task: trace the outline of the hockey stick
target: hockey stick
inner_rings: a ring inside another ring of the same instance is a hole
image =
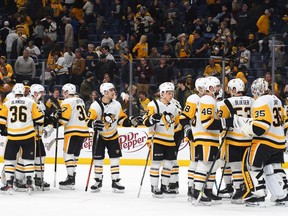
[[[145,165],[142,176],[139,189],[137,197],[138,199],[140,196],[141,191],[143,183],[143,182],[145,175],[148,163],[149,157],[151,150],[154,140],[155,133],[156,129],[156,125],[157,125],[156,123],[153,130],[153,134],[152,135],[150,144],[148,152],[146,159]],[[159,112],[159,106],[156,100],[154,98],[153,102],[154,101],[156,108],[158,114]]]
[[[39,125],[36,125],[37,133],[37,143],[39,154],[40,169],[41,183],[41,190],[44,191],[44,183],[43,185],[44,179],[43,172],[42,161],[41,146],[39,130]]]
[[[219,184],[217,191],[217,195],[218,197],[219,193],[222,183],[224,175],[224,174],[226,167],[227,163],[226,158],[225,160],[222,172]]]
[[[55,149],[55,153],[54,168],[54,187],[56,187],[56,183],[57,167],[57,162],[58,146],[58,142],[59,128],[58,130],[59,126],[58,120],[57,119],[56,128],[57,126],[56,131],[56,136]]]
[[[229,128],[227,128],[223,137],[221,143],[217,152],[215,158],[212,163],[210,168],[208,172],[202,187],[197,198],[196,203],[195,201],[194,205],[197,206],[201,198],[204,194],[204,191],[205,189],[209,178],[215,165],[218,158],[221,152],[222,147],[224,143],[224,142],[229,130]]]
[[[92,152],[92,156],[90,164],[90,166],[87,179],[85,188],[85,192],[87,192],[89,184],[91,173],[93,165],[94,159],[94,158],[96,151],[97,146],[99,137],[99,133],[98,131],[96,136],[94,148]]]

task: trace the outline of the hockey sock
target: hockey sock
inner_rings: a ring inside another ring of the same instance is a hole
[[[99,160],[94,160],[94,172],[95,178],[102,179],[103,173],[103,163],[104,163],[103,159]]]
[[[119,178],[119,174],[120,170],[119,166],[120,162],[120,158],[111,158],[110,161],[110,165],[112,180],[120,179]]]

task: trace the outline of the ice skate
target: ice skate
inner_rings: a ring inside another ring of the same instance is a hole
[[[154,198],[162,198],[163,196],[163,194],[161,190],[158,190],[160,189],[156,186],[151,185],[151,189],[152,195]]]
[[[27,190],[26,185],[22,182],[24,181],[15,178],[14,185],[14,190],[17,192],[26,192]]]
[[[265,197],[258,197],[260,198],[254,197],[253,197],[246,199],[245,202],[246,207],[257,207],[264,208],[266,207],[265,202]]]
[[[194,201],[193,200],[193,197],[194,189],[191,185],[190,187],[189,185],[187,193],[189,203],[190,202]]]
[[[284,206],[288,207],[288,195],[287,193],[286,197],[285,197],[282,199],[278,199],[275,201],[275,205],[278,206]]]
[[[233,189],[232,182],[231,184],[227,184],[226,187],[227,188],[223,188],[225,189],[219,191],[218,196],[224,198],[231,198],[233,194],[234,190],[234,187]]]
[[[174,198],[175,198],[177,193],[176,192],[175,190],[172,190],[169,188],[170,187],[162,184],[161,186],[161,190],[163,194],[163,197]]]
[[[33,190],[34,191],[33,183],[32,178],[31,176],[27,176],[26,181],[26,191],[27,191],[30,196]]]
[[[244,204],[244,200],[242,198],[243,194],[244,196],[245,191],[241,189],[236,189],[236,190],[231,199],[231,203],[234,204]]]
[[[90,187],[92,193],[93,192],[100,192],[100,191],[102,187],[102,179],[96,178],[95,179],[95,184]]]
[[[170,191],[175,191],[177,195],[178,193],[179,195],[179,187],[178,182],[174,183],[170,183],[169,186]]]
[[[75,177],[73,176],[68,175],[65,181],[63,181],[59,182],[59,189],[66,190],[75,190]]]
[[[213,194],[212,189],[205,189],[204,192],[206,196],[212,200],[212,204],[218,205],[216,204],[221,204],[221,202],[222,198]]]
[[[194,205],[198,204],[196,205],[209,206],[210,206],[212,202],[213,201],[209,198],[205,196],[205,194],[202,195],[198,203],[197,202],[200,192],[199,190],[195,189],[194,190],[193,195],[193,199],[192,204]]]
[[[112,188],[114,193],[124,193],[125,189],[125,187],[120,184],[120,180],[122,179],[115,179],[117,180],[112,180]]]
[[[44,190],[45,191],[50,190],[50,184],[46,182],[45,183],[44,179],[42,183],[42,179],[37,177],[34,178],[35,182],[35,189],[38,190],[42,190],[42,186]]]
[[[13,177],[11,180],[7,180],[6,183],[6,185],[2,187],[1,188],[1,194],[6,195],[12,195],[14,190],[13,189]]]

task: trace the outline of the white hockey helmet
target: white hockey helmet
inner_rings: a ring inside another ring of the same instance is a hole
[[[30,93],[31,97],[37,97],[34,99],[38,100],[42,95],[41,92],[43,92],[44,94],[45,90],[44,87],[42,85],[38,84],[32,84],[30,88]],[[37,96],[34,94],[37,93]]]
[[[23,83],[16,83],[13,88],[12,91],[14,94],[15,96],[17,94],[24,95],[25,89],[25,87]]]
[[[195,87],[197,91],[203,94],[205,90],[205,88],[206,78],[204,77],[200,77],[202,78],[197,78],[195,82]]]
[[[221,85],[220,81],[217,77],[211,76],[209,76],[205,78],[205,87],[206,91],[208,91],[212,93],[215,93],[217,88],[216,87]],[[210,91],[210,87],[213,87],[213,91]]]
[[[76,93],[76,86],[70,83],[66,83],[68,84],[63,85],[62,90],[63,93],[70,95],[75,95]]]
[[[243,81],[241,79],[238,78],[234,79],[233,79],[228,82],[228,89],[232,96],[232,91],[235,87],[236,93],[237,93],[246,91],[245,90],[245,85]]]
[[[160,94],[163,92],[170,91],[174,91],[175,89],[174,84],[170,82],[165,82],[163,83],[159,86]]]
[[[115,86],[111,83],[102,83],[100,86],[100,92],[103,96],[105,93],[105,91],[109,91],[111,89],[115,89]]]
[[[251,86],[251,91],[254,96],[260,96],[268,92],[269,91],[268,82],[263,78],[256,78],[258,79],[254,80]]]

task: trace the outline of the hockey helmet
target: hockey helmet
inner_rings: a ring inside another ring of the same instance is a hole
[[[203,94],[205,90],[206,77],[205,79],[205,77],[201,77],[201,78],[196,79],[195,83],[195,87],[198,92]]]
[[[245,91],[245,85],[243,81],[241,79],[237,78],[235,79],[233,79],[228,82],[228,89],[232,96],[232,91],[235,87],[236,93],[237,93]]]
[[[44,92],[45,90],[43,86],[39,84],[32,84],[30,88],[30,95],[33,97],[37,97],[34,99],[38,100],[42,95],[41,92],[45,93]]]
[[[16,83],[13,88],[12,91],[14,94],[14,95],[21,94],[19,95],[24,95],[25,89],[25,87],[23,83]]]
[[[114,85],[111,83],[102,83],[100,86],[100,92],[103,96],[105,93],[105,91],[109,91],[111,89],[115,89]]]
[[[220,81],[217,77],[209,76],[210,77],[206,77],[205,80],[205,87],[206,91],[208,91],[212,93],[216,93],[217,89],[216,87],[221,85],[220,82]],[[213,89],[211,92],[210,87],[213,87]]]
[[[166,92],[168,91],[172,91],[174,93],[175,88],[173,83],[169,82],[165,82],[163,83],[159,86],[160,96],[160,97],[165,98],[166,98]]]
[[[65,84],[62,88],[62,92],[69,95],[75,95],[76,93],[76,89],[75,85],[71,84],[72,83],[69,83]]]
[[[254,97],[255,96],[260,96],[268,92],[269,90],[268,86],[268,82],[263,78],[259,78],[255,80],[254,80],[251,86],[251,91]]]

